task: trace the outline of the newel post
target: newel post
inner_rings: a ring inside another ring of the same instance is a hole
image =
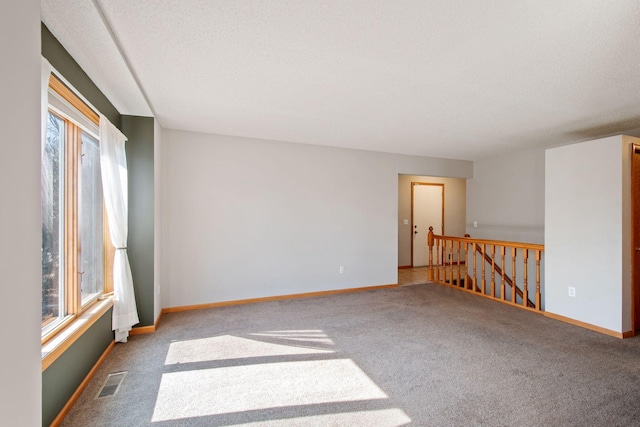
[[[427,238],[427,242],[429,249],[429,262],[428,279],[432,282],[434,277],[433,270],[433,255],[434,237],[433,228],[434,227],[430,226]]]

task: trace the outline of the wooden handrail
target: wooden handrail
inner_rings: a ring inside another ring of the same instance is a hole
[[[541,302],[540,274],[541,262],[544,245],[540,244],[484,239],[473,239],[467,234],[463,237],[439,235],[433,234],[433,227],[429,227],[427,242],[429,249],[429,280],[458,288],[512,305],[538,312],[542,311]],[[529,279],[535,277],[535,302],[529,298]],[[516,267],[522,265],[522,275],[519,279],[522,289],[516,283]],[[511,259],[511,271],[508,275],[505,268],[505,260],[508,255]],[[511,290],[511,297],[506,299],[506,284]],[[529,257],[536,262],[530,273]],[[476,254],[480,255],[482,264],[478,267]],[[500,266],[496,261],[496,255],[500,256]],[[434,245],[436,254],[434,265]],[[495,282],[497,273],[499,281]],[[482,275],[478,281],[478,274]]]
[[[474,242],[477,244],[484,244],[500,246],[511,247],[515,247],[524,249],[544,251],[544,245],[540,244],[506,241],[498,240],[480,239],[476,239],[472,238],[468,235],[465,235],[465,237],[438,235],[434,235],[434,239],[445,240],[457,241],[464,242]]]

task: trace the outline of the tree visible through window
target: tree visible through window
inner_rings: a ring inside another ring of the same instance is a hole
[[[65,132],[64,121],[50,112],[48,117],[46,141],[42,151],[41,186],[42,248],[42,323],[43,327],[63,314],[64,288],[64,241],[62,237],[64,232],[64,205],[63,201],[64,187],[64,137]]]
[[[62,325],[80,313],[105,292],[105,254],[112,252],[109,242],[105,242],[106,219],[104,209],[100,161],[100,145],[97,136],[97,121],[74,107],[81,102],[68,88],[52,78],[49,95],[50,102],[46,128],[47,132],[41,151],[42,272],[42,327],[43,341],[47,339]],[[108,253],[105,248],[105,243],[109,249]],[[80,117],[77,122],[73,117]],[[93,122],[95,129],[90,129]]]

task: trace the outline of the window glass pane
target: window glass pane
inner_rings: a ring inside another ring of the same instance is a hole
[[[80,270],[81,301],[83,305],[93,297],[102,292],[104,288],[104,235],[103,198],[100,163],[100,151],[98,141],[83,131],[82,136],[82,155],[79,182],[80,186],[79,197],[79,222],[80,256],[79,260]]]
[[[42,328],[64,315],[64,202],[64,144],[65,126],[64,121],[49,112],[47,126],[47,136],[42,149],[41,182],[42,251]]]

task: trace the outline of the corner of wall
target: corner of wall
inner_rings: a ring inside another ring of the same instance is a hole
[[[122,130],[128,139],[126,147],[128,169],[129,205],[128,219],[129,225],[128,250],[140,322],[139,326],[152,326],[155,322],[155,223],[155,135],[155,122],[153,117],[126,116],[122,117]]]
[[[161,269],[162,263],[162,226],[163,222],[162,207],[162,128],[156,117],[154,120],[154,319],[158,319],[161,313],[161,303],[162,273]]]
[[[631,174],[632,176],[633,144],[640,145],[640,138],[628,136],[622,136],[621,150],[622,158],[622,212],[623,216],[622,221],[622,281],[623,285],[622,294],[622,327],[623,331],[628,331],[633,329],[632,316],[632,311],[633,307],[632,303],[633,293],[632,289],[634,285],[632,281],[633,273],[632,275],[633,263],[632,258],[634,253],[633,242],[633,193]]]

